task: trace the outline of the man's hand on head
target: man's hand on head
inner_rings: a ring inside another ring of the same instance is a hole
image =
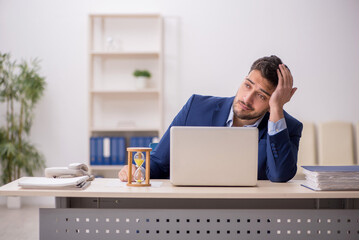
[[[272,94],[269,101],[270,111],[270,121],[275,122],[279,120],[284,117],[283,108],[284,104],[285,104],[290,101],[295,92],[296,92],[297,88],[293,88],[293,78],[291,73],[287,67],[283,64],[279,64],[279,69],[277,69],[278,79],[278,84],[275,90]]]

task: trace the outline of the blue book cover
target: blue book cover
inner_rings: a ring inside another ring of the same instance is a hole
[[[153,137],[147,137],[143,136],[145,137],[131,137],[130,142],[130,146],[133,147],[149,147],[150,143],[152,143],[152,141]]]
[[[145,147],[145,137],[138,137],[138,147]]]
[[[97,158],[96,165],[103,165],[103,137],[97,137],[97,154],[96,152]]]
[[[97,146],[96,137],[91,137],[90,140],[90,165],[96,165],[96,160],[97,162],[96,156],[97,158],[96,153],[96,148]]]
[[[316,172],[359,172],[359,165],[351,165],[347,166],[303,166],[301,167],[309,171]]]
[[[115,137],[111,137],[110,139],[111,145],[111,153],[110,160],[111,158],[110,163],[112,165],[116,165],[116,159],[117,153],[116,155],[117,148],[116,143],[116,139]]]
[[[138,137],[131,137],[130,140],[130,147],[138,147]]]
[[[126,142],[124,137],[119,137],[118,140],[119,155],[118,160],[118,164],[121,165],[125,165],[127,164],[126,153],[127,153],[126,146]]]

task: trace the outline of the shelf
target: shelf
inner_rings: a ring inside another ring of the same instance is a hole
[[[92,90],[91,93],[94,94],[100,94],[98,95],[105,94],[160,94],[160,91],[157,89],[145,89],[137,90],[133,89],[135,90]]]
[[[93,17],[108,18],[159,18],[162,16],[158,14],[153,13],[155,14],[117,14],[113,13],[115,14],[89,14],[90,17],[95,18]]]
[[[164,118],[163,83],[164,68],[163,64],[164,50],[163,18],[158,14],[95,14],[89,14],[88,53],[88,80],[89,116],[88,127],[89,137],[120,137],[125,138],[125,145],[129,147],[132,137],[154,137],[159,138],[163,133],[162,127]],[[105,149],[110,155],[115,154],[117,143],[102,142],[102,149],[97,146],[101,142],[97,141],[95,146],[90,141],[88,163],[94,175],[106,177],[118,177],[116,172],[124,166],[114,165],[90,165],[90,156],[91,150],[96,150],[95,155],[103,155]],[[136,69],[145,70],[151,72],[151,77],[146,84],[146,88],[139,88],[133,73]]]
[[[123,127],[119,128],[91,128],[90,131],[93,132],[157,132],[161,130],[158,128],[147,128],[129,127]]]
[[[143,51],[139,52],[119,52],[101,51],[92,51],[91,50],[90,55],[95,56],[109,57],[113,56],[120,57],[156,57],[156,58],[160,56],[160,53],[158,52],[147,52]]]
[[[123,166],[124,165],[91,165],[89,166],[91,170],[121,170]]]

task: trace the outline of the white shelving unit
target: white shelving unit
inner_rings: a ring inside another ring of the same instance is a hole
[[[163,130],[163,25],[162,16],[155,14],[90,14],[89,19],[89,40],[88,44],[89,64],[89,138],[101,136],[108,137],[117,136],[126,138],[126,146],[129,146],[129,141],[132,136],[152,136],[161,137]],[[106,165],[89,166],[93,173],[107,177],[117,177],[117,172],[122,166]],[[148,70],[152,76],[145,89],[136,89],[134,73],[135,69]]]

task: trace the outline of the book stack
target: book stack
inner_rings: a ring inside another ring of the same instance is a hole
[[[131,137],[130,140],[130,147],[149,147],[150,143],[152,143],[153,139],[153,137]]]
[[[124,165],[126,162],[126,145],[124,137],[90,137],[90,165]]]
[[[336,191],[359,190],[359,166],[356,165],[352,166],[303,166],[306,180],[303,186],[316,191],[329,190]]]
[[[90,165],[127,165],[127,158],[126,141],[125,137],[103,137],[90,137]],[[152,144],[154,137],[144,136],[146,137],[131,137],[129,145],[131,147],[148,147],[151,142]]]

